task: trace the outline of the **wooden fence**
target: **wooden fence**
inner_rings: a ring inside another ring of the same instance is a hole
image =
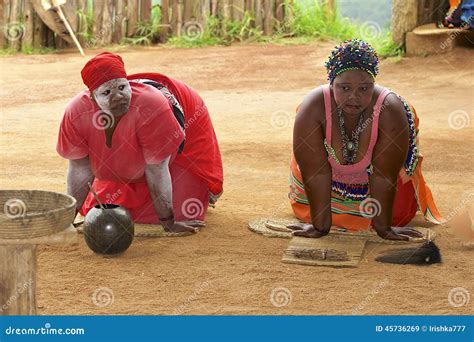
[[[170,37],[186,35],[191,31],[195,34],[206,27],[208,18],[213,15],[223,25],[232,21],[242,21],[247,13],[247,18],[251,18],[249,26],[262,31],[263,35],[269,36],[273,34],[275,28],[279,26],[291,12],[288,7],[292,1],[284,0],[163,0],[159,1],[145,0],[98,0],[94,1],[82,0],[69,0],[62,7],[73,29],[76,33],[80,41],[85,47],[110,45],[122,42],[124,38],[140,36],[140,28],[152,21],[152,11],[155,6],[160,6],[161,14],[157,42],[166,42]],[[35,10],[35,0],[0,0],[0,26],[4,30],[0,36],[0,48],[9,48],[20,50],[31,47],[36,48],[48,47],[53,48],[63,48],[71,45],[45,25]],[[92,20],[85,19],[89,16]]]

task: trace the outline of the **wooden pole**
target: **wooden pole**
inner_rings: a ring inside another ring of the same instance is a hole
[[[283,0],[276,0],[275,3],[275,17],[277,21],[281,24],[283,23],[284,15],[284,5],[285,1]]]
[[[103,8],[102,25],[102,40],[103,44],[108,45],[112,44],[113,32],[113,3],[110,1],[104,1],[105,3]]]
[[[269,36],[271,36],[273,32],[273,26],[272,28],[273,22],[273,7],[272,0],[263,0],[264,10],[264,20],[263,25],[264,31],[264,35]]]
[[[103,39],[102,23],[103,19],[103,15],[104,1],[94,1],[93,4],[93,23],[92,34],[93,32],[92,43],[94,45],[102,45]]]
[[[76,0],[76,12],[80,12],[84,15],[78,18],[76,30],[77,34],[77,38],[82,46],[86,44],[85,34],[87,33],[87,23],[86,18],[88,9],[87,8],[87,0]]]
[[[47,28],[39,16],[35,13],[33,13],[34,28],[33,39],[33,47],[36,48],[41,48],[43,45],[44,30]]]
[[[218,0],[212,0],[211,5],[211,16],[217,16],[218,14]]]
[[[56,8],[60,18],[63,22],[67,29],[74,43],[80,52],[82,56],[85,56],[84,52],[73,30],[65,16],[60,5],[59,4]],[[64,47],[65,42],[61,40],[61,43]]]
[[[211,1],[209,0],[201,0],[201,7],[200,12],[201,10],[200,19],[200,23],[203,29],[205,30],[207,26],[207,19],[211,12]]]
[[[23,28],[20,23],[20,0],[11,0],[10,4],[11,4],[9,21],[8,26],[10,28],[9,33],[11,33],[6,36],[9,41],[9,47],[15,50],[20,50],[21,46],[21,36],[24,32],[23,33]]]
[[[185,24],[191,21],[192,21],[193,13],[193,0],[184,0],[183,15],[183,23]]]
[[[179,19],[180,15],[180,7],[179,0],[171,0],[172,2],[172,17],[171,21],[172,31],[172,35],[176,37],[180,36],[180,25],[179,27],[180,21]]]
[[[137,1],[130,0],[129,2],[128,0],[127,13],[128,22],[127,29],[127,37],[131,37],[135,35],[136,31],[136,28],[138,20],[138,5]]]
[[[255,0],[255,27],[259,29],[261,29],[263,28],[263,24],[262,5],[261,0]]]
[[[219,0],[218,5],[218,15],[220,23],[220,30],[224,40],[228,40],[227,27],[227,23],[230,19],[230,15],[229,0]]]
[[[0,0],[0,28],[4,28],[7,21],[8,21],[8,17],[7,8],[5,5],[5,0]],[[0,49],[3,49],[5,46],[6,39],[4,32],[0,32]]]
[[[1,245],[0,250],[0,315],[36,315],[36,273],[37,269],[36,258],[36,245]]]
[[[232,7],[232,20],[237,21],[242,21],[244,16],[245,6],[244,0],[233,0]]]
[[[141,0],[141,4],[140,11],[141,21],[145,22],[149,22],[151,17],[152,1],[150,0]]]
[[[160,37],[160,42],[163,43],[167,42],[169,35],[170,30],[169,9],[169,0],[162,0],[161,3],[161,16]]]
[[[22,48],[23,50],[32,48],[33,46],[34,32],[34,24],[33,9],[32,5],[30,1],[26,1],[24,4],[23,19],[24,26],[25,28],[23,37],[22,42]]]
[[[126,33],[126,15],[125,17],[126,11],[126,0],[118,0],[117,2],[114,21],[114,42],[119,43],[120,43],[123,38],[125,37]]]
[[[245,12],[249,12],[252,16],[254,15],[253,4],[253,0],[245,0],[244,9]]]
[[[77,230],[71,225],[66,229],[56,234],[30,239],[3,239],[0,235],[0,315],[36,315],[36,289],[37,269],[36,246],[41,244],[52,245],[69,245],[77,243]]]

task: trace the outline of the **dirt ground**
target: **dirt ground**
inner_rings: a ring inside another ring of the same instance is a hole
[[[287,183],[295,107],[311,89],[326,82],[323,64],[334,44],[318,42],[310,45],[296,46],[251,45],[194,49],[149,48],[119,51],[124,58],[128,73],[150,71],[161,72],[185,81],[199,91],[209,107],[220,143],[225,169],[225,193],[215,209],[210,209],[206,228],[192,237],[153,239],[136,239],[130,249],[121,257],[105,258],[91,252],[81,238],[78,245],[67,247],[39,247],[39,273],[37,283],[39,314],[351,314],[355,310],[360,314],[468,314],[473,312],[472,303],[459,307],[450,306],[447,295],[451,289],[461,287],[474,294],[473,260],[474,249],[455,239],[449,226],[435,226],[444,263],[428,267],[381,264],[373,259],[388,246],[373,244],[369,246],[358,268],[342,269],[283,264],[280,260],[289,240],[265,238],[247,230],[247,221],[265,216],[288,217],[292,213],[287,198]],[[469,202],[474,188],[473,169],[473,125],[466,122],[473,109],[474,50],[458,49],[450,55],[384,60],[377,82],[397,92],[413,103],[421,118],[421,138],[425,176],[443,215],[452,217]],[[64,192],[67,161],[56,155],[55,146],[59,124],[66,103],[84,87],[79,73],[86,60],[73,51],[64,54],[29,56],[13,56],[0,59],[1,81],[0,85],[1,129],[0,189],[39,189]],[[283,287],[288,305],[279,307],[272,304],[271,293]],[[93,299],[102,290],[115,298],[105,306],[95,305]],[[464,123],[449,124],[448,117],[455,111],[464,115]],[[413,225],[426,225],[418,215]],[[100,51],[89,51],[89,57]],[[455,130],[453,125],[466,126]]]

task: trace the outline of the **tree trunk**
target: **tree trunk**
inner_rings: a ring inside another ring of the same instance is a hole
[[[43,46],[43,42],[44,32],[46,29],[46,27],[39,16],[35,13],[33,13],[34,28],[33,37],[33,46],[38,49],[42,47]]]
[[[172,18],[171,22],[172,30],[172,35],[176,37],[180,37],[181,28],[181,24],[180,15],[181,17],[180,8],[180,4],[179,0],[171,0],[172,2]]]
[[[185,26],[186,24],[187,23],[193,21],[194,13],[193,8],[194,10],[194,4],[192,4],[196,1],[190,0],[184,0],[183,17],[183,22]]]
[[[83,14],[80,16],[78,16],[77,27],[72,29],[77,33],[77,38],[79,42],[82,46],[86,45],[87,41],[86,43],[85,35],[87,32],[87,22],[85,18],[86,15],[87,17],[87,0],[76,0],[76,12],[80,12]]]
[[[104,1],[94,1],[93,4],[93,27],[92,34],[93,32],[92,43],[94,45],[101,45],[103,40],[103,35],[104,33],[102,29],[103,15],[103,10],[105,6]]]
[[[212,0],[211,7],[211,16],[217,16],[218,14],[218,0]]]
[[[10,4],[10,15],[8,25],[7,23],[9,29],[7,34],[7,38],[9,41],[9,47],[17,51],[21,49],[21,38],[24,33],[24,29],[20,24],[20,0],[11,0]]]
[[[263,24],[262,5],[261,0],[255,0],[255,27],[259,29],[261,29],[263,28]]]
[[[127,29],[127,37],[131,37],[135,35],[136,31],[136,28],[138,20],[138,5],[137,1],[130,0],[129,2],[128,0],[127,13],[128,22]]]
[[[232,13],[232,20],[237,21],[242,21],[244,16],[244,10],[245,3],[244,5],[244,0],[233,0]]]
[[[29,49],[33,47],[34,31],[34,26],[33,7],[30,1],[26,1],[24,4],[23,19],[24,26],[25,28],[24,35],[22,41],[22,49]]]
[[[263,0],[264,2],[264,24],[263,22],[264,28],[264,35],[269,36],[271,36],[273,32],[273,27],[272,29],[273,23],[273,22],[272,0]]]
[[[113,41],[116,43],[120,43],[123,38],[125,37],[126,32],[125,19],[126,21],[125,15],[126,13],[125,8],[126,4],[126,0],[118,0],[116,6],[115,16],[114,21],[114,28]]]
[[[277,21],[281,24],[283,23],[284,17],[284,5],[285,1],[283,0],[276,0],[275,3],[275,17]]]
[[[103,14],[102,28],[103,36],[102,42],[106,45],[110,45],[112,42],[113,19],[113,2],[111,1],[104,1]]]
[[[140,8],[141,21],[145,22],[149,22],[151,17],[152,1],[150,0],[141,0],[141,10]]]
[[[0,28],[4,28],[8,20],[7,6],[5,6],[5,0],[0,0]],[[4,32],[0,32],[0,49],[3,49],[5,46],[6,41]]]
[[[161,16],[160,37],[160,41],[161,43],[165,43],[168,39],[170,30],[169,9],[169,0],[162,0],[161,3]]]
[[[36,258],[36,245],[0,245],[0,315],[36,315],[36,273],[37,269]]]
[[[392,0],[392,37],[395,44],[400,45],[405,45],[405,37],[406,33],[411,31],[415,28],[417,24],[418,12],[418,5],[417,0]]]
[[[201,7],[200,11],[201,11],[200,17],[200,21],[199,21],[203,29],[205,30],[207,26],[207,19],[211,12],[211,1],[209,0],[201,0]]]

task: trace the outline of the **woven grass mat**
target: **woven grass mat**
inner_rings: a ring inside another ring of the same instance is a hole
[[[191,232],[186,232],[178,233],[166,232],[161,225],[147,224],[134,224],[134,236],[137,237],[153,238],[172,237],[180,237],[192,235],[194,234]],[[76,227],[76,228],[79,233],[83,234],[83,224]]]
[[[285,238],[290,239],[293,237],[292,230],[286,227],[287,225],[302,222],[294,218],[263,218],[253,221],[248,224],[248,228],[255,233],[268,237]],[[433,241],[436,237],[436,232],[428,228],[418,227],[413,227],[424,234],[424,238],[414,238],[409,241],[396,241],[383,239],[378,236],[375,231],[348,232],[345,229],[333,226],[328,236],[336,236],[351,237],[357,239],[362,239],[371,242],[396,245],[399,244],[423,243],[429,240]]]

